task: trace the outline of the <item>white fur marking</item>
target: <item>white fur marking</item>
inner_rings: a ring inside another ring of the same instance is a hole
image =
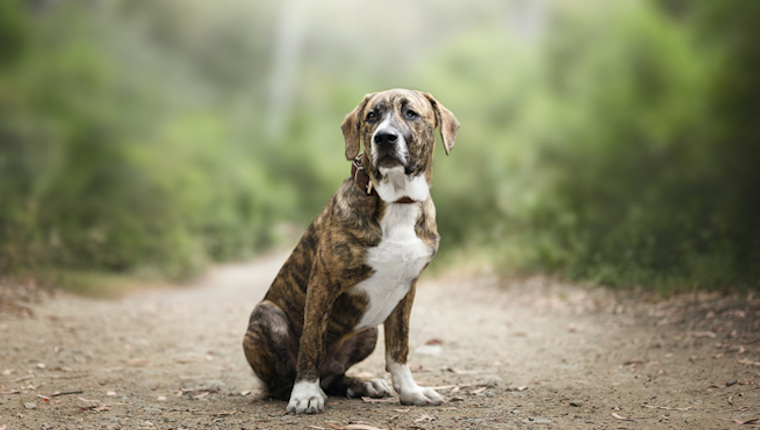
[[[429,405],[438,405],[443,403],[443,399],[436,391],[431,388],[418,386],[414,380],[408,365],[395,362],[388,353],[386,355],[386,366],[391,374],[393,386],[399,396],[399,399],[402,404],[408,404],[420,406]]]
[[[430,198],[429,187],[427,181],[422,173],[414,177],[410,177],[404,174],[404,168],[401,166],[396,166],[391,168],[381,167],[378,169],[385,179],[380,181],[376,188],[377,192],[381,199],[387,202],[393,202],[403,197],[409,197],[413,200],[418,201],[425,201]]]
[[[290,399],[287,407],[287,411],[293,413],[307,413],[311,414],[323,411],[326,396],[320,387],[318,379],[316,382],[308,381],[300,381],[295,383],[291,393]]]
[[[367,264],[375,270],[372,276],[356,285],[356,290],[366,293],[369,301],[367,309],[355,329],[359,330],[380,324],[386,319],[409,290],[413,280],[417,278],[425,266],[432,259],[433,249],[417,237],[414,227],[421,213],[420,204],[390,204],[380,222],[383,234],[383,238],[378,246],[368,250]]]

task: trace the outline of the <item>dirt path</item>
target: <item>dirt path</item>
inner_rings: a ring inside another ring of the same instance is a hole
[[[380,402],[329,398],[324,414],[313,416],[285,415],[285,402],[260,400],[240,344],[250,310],[262,296],[285,257],[261,258],[251,264],[221,267],[191,286],[138,293],[121,300],[92,300],[63,295],[31,306],[31,317],[0,311],[0,429],[222,429],[467,429],[687,429],[744,429],[760,427],[753,419],[760,418],[760,299],[703,298],[655,303],[614,297],[609,293],[532,279],[500,285],[494,277],[444,277],[422,281],[413,313],[410,361],[419,383],[438,387],[448,403],[440,408],[401,407],[396,400]],[[382,341],[371,358],[352,369],[352,373],[388,377],[384,371]]]

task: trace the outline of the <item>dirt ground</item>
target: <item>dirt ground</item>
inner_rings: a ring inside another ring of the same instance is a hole
[[[422,280],[413,312],[410,362],[418,384],[436,387],[447,403],[439,407],[410,407],[399,405],[397,397],[384,401],[330,398],[323,414],[308,416],[287,415],[285,402],[262,399],[242,353],[241,341],[251,309],[259,301],[286,256],[278,254],[246,264],[219,267],[191,285],[138,292],[120,299],[96,300],[58,293],[52,298],[30,303],[0,299],[0,429],[354,429],[760,429],[760,298],[746,297],[691,296],[668,300],[650,300],[638,293],[614,294],[604,290],[563,284],[543,278],[504,281],[490,275],[446,275]],[[372,356],[349,373],[385,378],[382,340]]]

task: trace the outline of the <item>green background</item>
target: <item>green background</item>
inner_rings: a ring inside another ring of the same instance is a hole
[[[697,288],[739,290],[760,288],[760,126],[760,2],[742,0],[712,1],[384,1],[102,0],[27,1],[3,0],[0,11],[0,273],[112,273],[164,279],[189,277],[215,261],[238,260],[277,246],[290,246],[349,173],[339,124],[366,93],[400,86],[428,91],[457,115],[462,127],[451,157],[437,149],[433,192],[442,240],[438,267],[481,261],[505,273],[550,273],[609,286],[644,286],[665,294]]]

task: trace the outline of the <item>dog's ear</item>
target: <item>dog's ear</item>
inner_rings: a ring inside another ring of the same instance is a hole
[[[453,147],[460,125],[453,113],[440,103],[429,93],[423,93],[424,97],[426,97],[432,105],[436,120],[436,126],[440,128],[440,132],[446,155],[448,155]]]
[[[348,160],[352,160],[359,154],[360,148],[360,132],[361,120],[360,116],[367,104],[373,94],[366,94],[360,104],[346,115],[341,127],[344,136],[345,144],[345,155]]]

